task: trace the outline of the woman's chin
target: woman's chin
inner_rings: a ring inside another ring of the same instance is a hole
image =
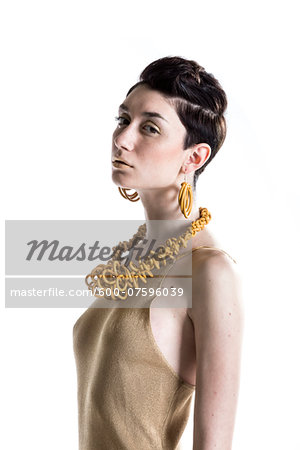
[[[135,189],[135,187],[129,187],[135,183],[128,181],[128,177],[122,176],[124,174],[114,174],[113,172],[112,176],[112,180],[114,184],[118,187],[124,187],[127,189]]]

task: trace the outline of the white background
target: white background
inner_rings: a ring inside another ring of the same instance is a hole
[[[111,138],[118,106],[145,66],[157,58],[170,55],[194,59],[219,79],[228,96],[228,136],[220,152],[200,177],[198,183],[198,205],[207,207],[212,214],[211,229],[216,232],[225,250],[237,259],[243,274],[246,315],[241,382],[233,450],[299,450],[300,359],[299,254],[299,63],[299,27],[295,1],[261,1],[153,1],[147,2],[115,1],[110,4],[98,1],[10,1],[1,2],[1,72],[1,226],[4,245],[4,219],[144,219],[141,202],[129,204],[121,196],[111,180]],[[83,310],[79,309],[4,309],[4,256],[2,260],[1,361],[1,448],[8,450],[77,449],[77,410],[75,365],[72,346],[72,326]],[[184,449],[192,449],[192,425],[190,421],[183,438]]]

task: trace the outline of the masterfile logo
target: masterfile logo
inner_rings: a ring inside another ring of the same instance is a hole
[[[5,265],[6,307],[90,307],[95,297],[87,285],[86,278],[97,265],[106,265],[116,252],[119,243],[131,240],[139,228],[145,222],[133,220],[118,221],[114,220],[7,220],[5,224],[5,240],[6,244]],[[155,275],[147,281],[147,286],[130,293],[131,300],[119,302],[108,300],[111,294],[100,289],[97,293],[102,299],[95,307],[144,307],[144,303],[139,300],[140,296],[147,297],[165,296],[165,301],[169,307],[184,307],[182,302],[188,298],[191,307],[191,256],[187,256],[177,274],[171,275],[177,279],[182,278],[176,289],[173,285],[160,291],[159,282],[167,276],[166,270],[174,261],[167,256],[165,266],[156,270]],[[120,261],[128,269],[132,260],[145,259],[152,251],[160,248],[155,239],[150,240],[134,238],[131,250],[123,252]],[[155,229],[159,229],[161,221],[154,221],[159,223]]]

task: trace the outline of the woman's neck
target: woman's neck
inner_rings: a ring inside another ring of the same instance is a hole
[[[159,246],[167,241],[166,240],[173,237],[177,238],[184,233],[194,220],[197,220],[200,216],[199,208],[196,204],[196,200],[194,195],[192,211],[190,215],[186,220],[180,209],[178,202],[178,191],[175,196],[171,194],[170,191],[156,193],[152,190],[151,194],[143,192],[139,194],[144,207],[147,230],[145,238],[148,241],[155,240]]]

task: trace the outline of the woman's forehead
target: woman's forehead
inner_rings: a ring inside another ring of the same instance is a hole
[[[170,103],[160,92],[143,85],[140,85],[131,92],[122,103],[119,108],[129,112],[155,112],[161,114],[167,121],[171,120],[178,119],[178,117],[174,107]]]

